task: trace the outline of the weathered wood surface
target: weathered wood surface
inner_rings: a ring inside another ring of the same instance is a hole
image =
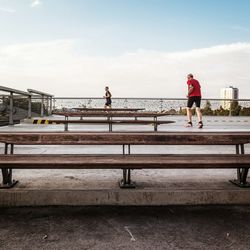
[[[79,108],[72,108],[73,110],[88,111],[103,111],[107,112],[118,111],[135,111],[133,112],[145,110],[145,108],[111,108],[107,109],[103,108],[83,108],[77,107]]]
[[[136,117],[153,117],[151,118],[158,117],[166,116],[168,115],[167,113],[151,112],[114,112],[110,111],[106,112],[94,112],[88,111],[86,112],[54,112],[53,114],[55,115],[69,117]]]
[[[81,169],[135,169],[148,169],[146,168],[155,169],[184,169],[188,168],[193,169],[198,169],[209,168],[213,169],[224,168],[249,168],[250,162],[250,155],[3,155],[0,159],[0,168],[27,169]]]
[[[51,124],[90,124],[129,124],[139,124],[143,125],[154,124],[165,124],[174,123],[174,121],[161,121],[143,120],[99,120],[89,119],[87,120],[48,120],[48,123]]]
[[[156,132],[158,133],[152,132],[99,132],[0,132],[0,142],[17,144],[22,145],[228,145],[245,144],[250,143],[250,132]]]

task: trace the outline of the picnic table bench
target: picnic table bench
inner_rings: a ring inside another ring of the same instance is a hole
[[[131,179],[131,170],[136,169],[205,169],[209,168],[214,169],[220,169],[229,168],[237,169],[237,178],[230,181],[240,187],[249,187],[247,179],[250,163],[250,154],[245,154],[244,145],[250,143],[250,132],[174,132],[154,133],[150,132],[146,133],[116,133],[90,132],[86,133],[72,132],[68,133],[60,132],[0,132],[0,142],[5,144],[4,153],[0,159],[0,166],[3,178],[2,188],[12,188],[17,182],[12,179],[12,169],[122,169],[123,173],[122,179],[119,183],[121,188],[134,188],[135,184]],[[52,154],[54,155],[40,154],[31,155],[29,154],[14,154],[14,145],[122,145],[122,154],[110,154],[106,155],[100,154],[82,155]],[[145,154],[131,154],[131,146],[135,145],[233,145],[236,149],[236,154],[171,154],[155,154],[151,155]]]

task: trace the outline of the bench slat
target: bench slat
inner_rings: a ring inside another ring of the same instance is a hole
[[[118,169],[122,168],[141,169],[153,168],[160,169],[176,169],[192,168],[196,169],[209,168],[213,169],[224,168],[250,168],[250,155],[230,155],[232,154],[224,155],[180,155],[67,155],[63,155],[2,155],[0,159],[0,168],[27,169],[49,169],[53,168],[58,169]]]
[[[73,112],[69,113],[59,112],[54,112],[53,114],[55,115],[69,117],[132,117],[130,118],[137,117],[152,117],[150,118],[166,116],[169,114],[165,113],[146,112],[111,112],[113,111],[105,112],[94,112],[88,111],[86,112]]]
[[[174,121],[161,121],[143,120],[48,120],[48,123],[51,124],[55,123],[58,124],[112,124],[116,125],[121,124],[139,124],[143,125],[154,124],[165,124],[174,123]]]
[[[250,132],[159,132],[155,133],[151,132],[114,132],[110,133],[106,132],[0,132],[0,142],[17,144],[22,145],[233,145],[250,143]]]

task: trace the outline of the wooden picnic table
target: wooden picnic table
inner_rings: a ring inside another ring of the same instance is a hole
[[[87,112],[53,112],[54,115],[64,116],[66,120],[47,120],[46,124],[64,124],[64,130],[68,132],[68,125],[71,124],[109,124],[109,131],[112,132],[112,124],[121,125],[148,125],[152,124],[154,127],[154,131],[157,131],[158,125],[165,124],[174,123],[174,121],[158,121],[156,118],[169,115],[165,113],[153,112],[120,112],[122,111],[116,112],[109,112],[97,111],[93,112],[88,110]],[[108,118],[105,120],[82,119],[85,117],[103,117]],[[130,119],[131,120],[125,119],[116,120],[112,119],[118,117],[129,118],[135,118],[134,120]],[[70,120],[69,117],[80,117],[80,120]],[[151,120],[140,120],[137,118],[154,118]],[[33,120],[33,124],[38,124],[40,120]]]
[[[64,124],[64,131],[68,131],[69,129],[69,124],[89,124],[100,125],[107,124],[109,127],[109,132],[113,132],[113,125],[153,125],[154,131],[157,131],[159,125],[174,123],[174,121],[170,121],[168,120],[164,121],[150,120],[123,120],[118,120],[108,119],[104,120],[94,119],[88,120],[90,119],[72,120],[67,119],[63,120],[58,120],[52,119],[54,120],[42,120],[45,122],[42,124]],[[32,124],[41,124],[39,119],[34,119]]]

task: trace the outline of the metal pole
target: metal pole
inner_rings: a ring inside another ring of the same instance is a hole
[[[232,101],[230,101],[229,112],[229,116],[232,116]]]
[[[50,97],[50,108],[49,115],[52,115],[52,97]]]
[[[9,107],[10,111],[9,116],[9,125],[14,125],[13,114],[13,92],[10,92],[10,102]]]
[[[47,95],[46,102],[46,107],[47,115],[49,115],[49,97]]]
[[[41,117],[45,116],[44,115],[44,95],[42,95],[41,104]]]
[[[28,99],[28,118],[31,119],[32,115],[32,109],[31,96],[29,96]]]
[[[56,108],[56,99],[54,97],[53,102],[53,110],[57,109]]]

